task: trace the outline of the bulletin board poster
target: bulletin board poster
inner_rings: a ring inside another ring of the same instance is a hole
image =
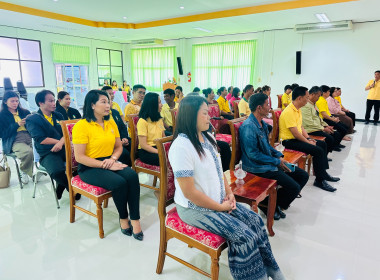
[[[68,88],[70,85],[72,88],[73,80],[73,71],[72,66],[66,66],[65,69],[65,82]]]
[[[81,77],[80,68],[79,66],[75,66],[73,67],[74,77],[74,85],[80,85],[81,83]]]
[[[87,73],[87,66],[80,66],[80,70],[81,82],[82,85],[86,85],[88,84],[87,77],[88,76]]]

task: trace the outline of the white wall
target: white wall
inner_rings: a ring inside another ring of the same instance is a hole
[[[87,46],[90,48],[89,82],[89,88],[91,89],[98,88],[98,82],[96,48],[102,48],[118,50],[122,50],[122,44],[112,42],[89,39],[79,37],[49,33],[18,28],[1,26],[0,32],[0,36],[12,37],[17,38],[39,40],[41,43],[41,48],[43,67],[45,86],[44,88],[49,89],[56,93],[56,84],[55,67],[52,58],[52,43],[59,43],[72,45]],[[35,93],[43,88],[27,88],[27,92]],[[126,72],[126,68],[124,64],[124,72]]]

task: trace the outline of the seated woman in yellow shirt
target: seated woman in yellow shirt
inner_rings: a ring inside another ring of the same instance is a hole
[[[138,158],[143,162],[147,164],[159,166],[158,151],[153,140],[165,137],[165,129],[164,124],[162,118],[160,114],[162,107],[161,101],[159,95],[156,93],[151,92],[146,94],[139,113],[139,120],[137,124],[137,131],[139,142]]]
[[[283,111],[291,102],[292,104],[292,87],[290,85],[286,85],[284,89],[284,93],[281,98],[282,108]]]
[[[113,80],[112,85],[112,89],[116,91],[118,91],[118,86],[116,80]]]
[[[135,171],[126,165],[117,161],[122,153],[122,145],[118,129],[116,124],[110,117],[110,101],[106,92],[98,90],[91,90],[85,97],[83,113],[83,119],[75,124],[72,135],[73,139],[75,158],[79,164],[78,169],[78,173],[81,179],[85,182],[112,191],[113,200],[119,213],[121,232],[126,235],[131,236],[140,241],[144,238],[141,230],[139,208],[140,188],[138,176]]]

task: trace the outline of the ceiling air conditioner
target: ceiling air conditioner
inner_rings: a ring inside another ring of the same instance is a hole
[[[138,40],[132,41],[132,45],[139,46],[144,46],[159,45],[163,45],[163,40],[159,39],[146,39],[142,40]]]
[[[353,29],[353,25],[352,21],[340,21],[336,22],[324,22],[308,24],[303,24],[295,25],[294,30],[298,33],[304,33],[319,32],[334,31],[351,30]]]

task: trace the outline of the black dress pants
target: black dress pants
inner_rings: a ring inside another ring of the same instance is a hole
[[[159,159],[158,154],[154,153],[147,152],[147,151],[143,149],[139,149],[138,152],[138,158],[143,162],[150,165],[154,165],[159,166]]]
[[[63,192],[63,187],[69,190],[68,185],[68,183],[65,171],[66,171],[65,162],[66,160],[65,151],[63,148],[61,151],[57,152],[51,152],[45,156],[40,160],[41,165],[45,168],[52,179],[56,181],[59,186],[62,190]]]
[[[294,139],[289,140],[285,140],[282,142],[285,148],[294,150],[302,152],[309,154],[313,156],[313,165],[316,178],[317,181],[323,181],[327,176],[326,168],[327,169],[329,168],[327,156],[327,146],[325,142],[317,140],[316,145],[314,145]]]
[[[338,140],[342,139],[340,137],[339,131],[338,133],[337,131],[332,134],[329,134],[323,131],[315,131],[307,134],[311,135],[325,137],[325,144],[326,142],[328,152],[331,153],[334,147],[338,145],[341,142]]]
[[[379,120],[380,101],[380,100],[371,100],[367,99],[366,108],[365,121],[369,121],[370,120],[371,110],[372,112],[372,107],[374,107],[374,121],[376,124]]]
[[[254,173],[259,177],[277,180],[277,183],[282,187],[277,190],[277,205],[286,210],[301,191],[306,184],[309,178],[309,176],[307,172],[301,169],[296,166],[295,171],[293,172],[285,172],[282,170],[274,171],[270,171],[263,173]]]
[[[221,159],[223,171],[224,172],[229,169],[229,166],[231,158],[231,151],[230,147],[228,143],[223,141],[216,141],[218,146],[221,157]]]
[[[128,205],[130,217],[131,220],[140,220],[139,208],[140,190],[139,179],[137,173],[129,167],[127,167],[119,171],[114,171],[98,168],[92,168],[81,165],[79,167],[78,174],[83,181],[89,184],[101,187],[108,190],[112,191],[112,196],[119,214],[120,219],[124,219],[128,218],[128,214],[127,205]]]
[[[323,120],[330,126],[333,126],[334,128],[335,129],[341,134],[342,138],[346,135],[348,131],[348,127],[342,123],[341,122],[337,122],[337,123],[333,121],[326,119]]]

